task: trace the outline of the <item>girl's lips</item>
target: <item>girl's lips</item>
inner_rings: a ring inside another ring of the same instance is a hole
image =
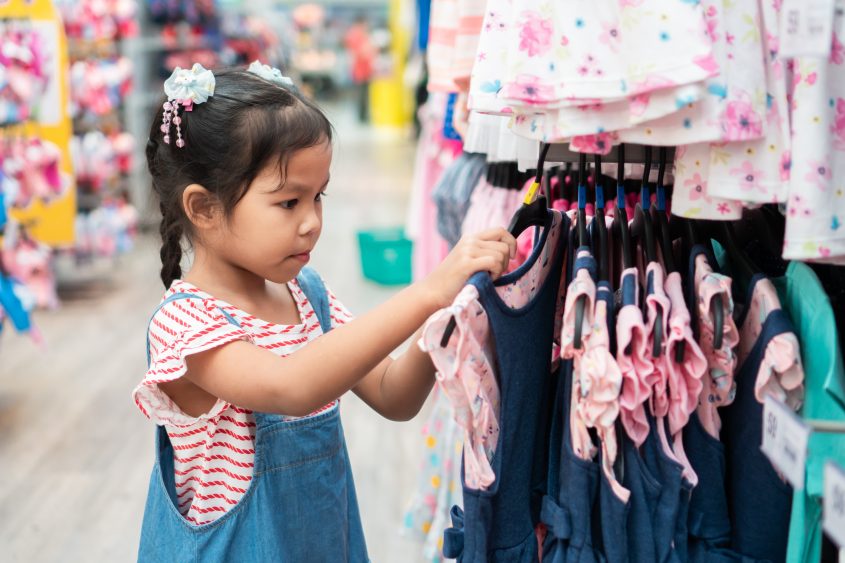
[[[296,254],[298,255],[294,255],[291,257],[302,262],[307,263],[310,259],[310,252],[305,252],[307,253]]]

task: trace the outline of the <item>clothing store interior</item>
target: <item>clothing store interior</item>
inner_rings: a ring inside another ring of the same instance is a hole
[[[25,563],[81,561],[595,563],[845,562],[845,0],[5,0],[0,12],[0,561]]]

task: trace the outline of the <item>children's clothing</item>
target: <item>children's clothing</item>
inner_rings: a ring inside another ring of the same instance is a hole
[[[487,313],[495,345],[501,401],[499,445],[491,462],[496,479],[487,490],[473,490],[464,483],[464,511],[453,510],[453,526],[444,533],[444,555],[469,563],[503,560],[529,563],[538,559],[538,543],[535,535],[536,515],[540,508],[532,501],[536,491],[543,491],[546,483],[547,410],[550,406],[550,369],[555,310],[566,241],[561,231],[568,232],[569,221],[565,219],[554,237],[550,231],[555,213],[550,211],[541,236],[531,257],[521,268],[493,282],[488,273],[475,274],[468,282],[477,287],[481,304]],[[511,286],[526,275],[543,254],[547,254],[551,262],[548,274],[538,287],[533,297],[523,307],[511,308],[496,290]]]

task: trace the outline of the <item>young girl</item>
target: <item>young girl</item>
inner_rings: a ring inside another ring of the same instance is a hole
[[[338,408],[339,397],[351,389],[383,417],[406,421],[417,414],[433,385],[435,371],[427,356],[413,345],[396,361],[387,356],[413,334],[433,312],[449,304],[473,272],[485,270],[499,277],[515,252],[515,240],[502,228],[464,238],[431,276],[403,290],[387,302],[355,321],[314,271],[305,267],[321,233],[323,204],[332,156],[332,128],[324,114],[275,69],[254,63],[249,70],[211,72],[196,64],[191,70],[177,69],[164,86],[168,99],[155,117],[145,152],[162,214],[161,278],[167,290],[148,329],[148,372],[132,396],[143,413],[158,425],[156,457],[144,517],[139,554],[140,561],[368,561]],[[193,246],[192,268],[184,277],[180,268],[183,237]]]

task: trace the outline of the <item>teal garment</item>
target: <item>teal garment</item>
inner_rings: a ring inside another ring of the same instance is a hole
[[[806,419],[845,422],[845,368],[838,342],[836,321],[830,301],[815,273],[804,263],[790,262],[785,277],[774,279],[783,307],[789,314],[800,342],[805,376],[805,401],[800,414]],[[830,459],[845,467],[845,435],[813,432],[810,438],[804,491],[794,491],[790,524],[787,560],[793,563],[820,561],[822,541],[822,517],[823,466]]]

